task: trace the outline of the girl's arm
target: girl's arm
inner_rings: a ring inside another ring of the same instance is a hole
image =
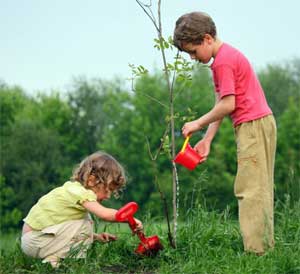
[[[104,242],[104,243],[117,240],[117,237],[115,235],[108,233],[102,233],[98,234],[94,233],[93,237],[94,241],[97,241]]]
[[[105,207],[103,206],[99,203],[95,201],[85,201],[82,205],[84,206],[83,207],[93,214],[94,214],[99,218],[103,219],[103,220],[111,222],[115,222],[116,221],[115,217],[117,210],[110,208]],[[134,219],[137,224],[136,230],[140,230],[143,229],[143,226],[141,221],[135,218]]]
[[[95,201],[86,201],[82,204],[84,208],[85,208],[90,212],[96,215],[97,217],[102,219],[106,221],[113,222],[115,221],[115,215],[117,211],[117,210],[110,208],[105,207],[101,205],[101,204]]]

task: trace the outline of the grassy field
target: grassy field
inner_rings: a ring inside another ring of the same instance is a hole
[[[145,232],[147,236],[158,234],[164,244],[164,250],[160,252],[158,256],[141,258],[133,253],[139,242],[136,236],[132,237],[128,227],[115,224],[104,227],[109,232],[115,233],[120,237],[118,241],[107,244],[95,243],[89,251],[87,259],[77,260],[70,258],[65,259],[59,269],[55,270],[46,264],[42,264],[40,260],[29,258],[21,253],[18,235],[2,235],[1,239],[0,268],[0,273],[34,273],[38,274],[51,273],[86,273],[90,274],[97,273],[160,273],[164,274],[185,273],[231,274],[238,273],[245,274],[249,273],[278,274],[300,274],[300,202],[293,207],[286,203],[277,205],[275,217],[275,230],[276,246],[274,250],[267,253],[263,256],[258,256],[243,252],[242,240],[240,235],[237,221],[232,218],[228,210],[220,214],[213,212],[208,212],[200,206],[188,212],[185,216],[181,216],[181,221],[178,227],[177,242],[177,250],[169,247],[167,237],[166,226],[150,220],[144,220]]]

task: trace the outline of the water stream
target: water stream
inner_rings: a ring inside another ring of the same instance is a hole
[[[178,175],[176,165],[174,162],[175,179],[176,185],[176,212],[174,212],[174,216],[176,216],[176,218],[174,218],[174,238],[176,244],[176,239],[178,223],[177,218],[178,220],[179,214],[179,183]]]

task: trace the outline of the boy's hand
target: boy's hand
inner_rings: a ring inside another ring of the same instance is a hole
[[[94,240],[98,240],[98,241],[106,243],[107,242],[114,241],[118,238],[116,236],[108,233],[101,233],[99,234],[94,234]]]
[[[201,164],[203,162],[206,161],[208,154],[209,156],[210,150],[210,144],[212,144],[204,139],[200,140],[194,147],[194,148],[198,154],[202,157],[200,161]]]
[[[195,121],[188,122],[183,125],[182,129],[182,133],[185,138],[189,135],[193,134],[192,133],[201,129],[201,125],[200,127],[198,120],[193,120]]]
[[[135,230],[133,232],[135,233],[139,231],[143,230],[143,225],[141,221],[135,218],[134,219],[137,225],[136,226]]]

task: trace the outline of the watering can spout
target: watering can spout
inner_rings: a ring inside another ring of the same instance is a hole
[[[141,241],[138,247],[135,251],[137,254],[150,256],[148,255],[153,255],[157,254],[159,250],[163,249],[163,247],[160,242],[158,236],[155,235],[150,237],[146,237],[144,233],[142,231],[139,231],[135,232]],[[128,222],[129,225],[132,231],[135,231],[137,224],[133,216],[136,211],[137,211],[138,207],[138,205],[134,202],[130,202],[118,210],[115,216],[116,221],[123,222]]]

